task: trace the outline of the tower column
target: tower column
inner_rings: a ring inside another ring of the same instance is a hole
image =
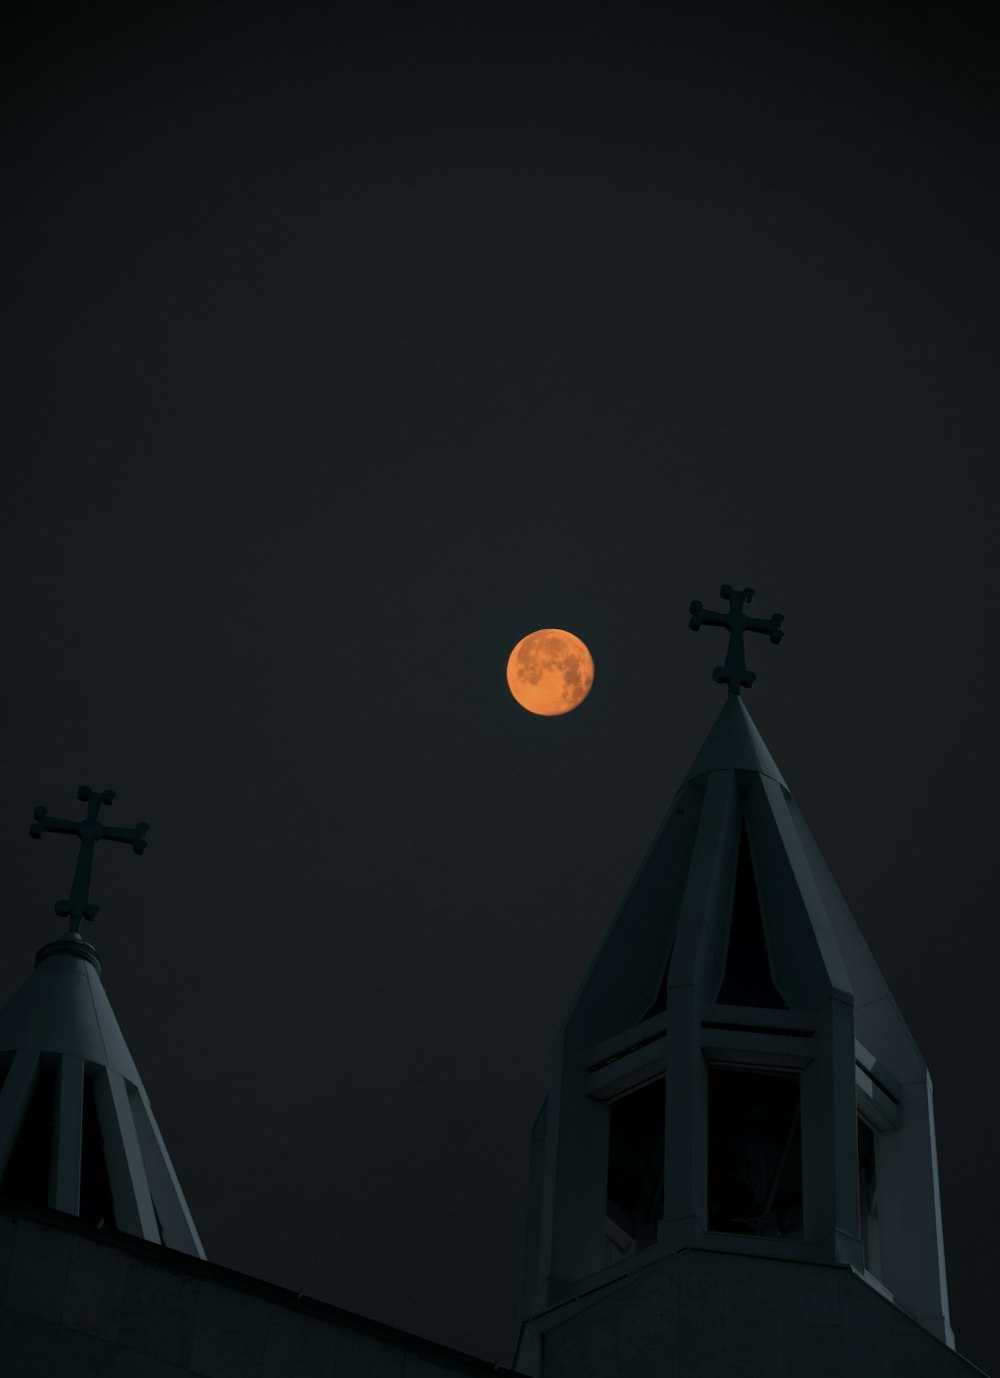
[[[586,1052],[563,1041],[554,1051],[552,1062],[552,1095],[549,1102],[550,1132],[546,1135],[545,1180],[549,1186],[543,1210],[541,1238],[541,1274],[546,1306],[563,1299],[577,1279],[597,1271],[603,1265],[604,1227],[607,1193],[608,1107],[585,1096]]]
[[[668,997],[666,1094],[666,1116],[664,1146],[664,1214],[658,1230],[658,1242],[671,1251],[692,1245],[707,1226],[706,1208],[707,1190],[707,1074],[701,1048],[701,1003],[692,985],[670,989]]]
[[[57,1099],[49,1203],[53,1208],[75,1215],[79,1215],[81,1172],[84,1081],[84,1060],[79,1057],[65,1055],[60,1058],[56,1090]]]
[[[863,1271],[864,1257],[860,1236],[857,1155],[857,1115],[855,1090],[853,1000],[834,993],[819,1013],[815,1033],[815,1055],[801,1078],[802,1112],[802,1162],[805,1242],[818,1246],[831,1261],[847,1263]]]

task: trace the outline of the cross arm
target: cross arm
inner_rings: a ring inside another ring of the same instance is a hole
[[[719,613],[704,609],[703,604],[698,600],[693,600],[690,605],[689,611],[691,615],[689,622],[690,629],[697,630],[703,625],[719,626],[731,629],[731,613]]]
[[[778,644],[782,638],[784,633],[781,625],[785,619],[783,614],[777,613],[766,619],[762,618],[744,617],[744,629],[768,634],[772,644]]]
[[[33,814],[35,821],[30,827],[29,831],[32,838],[39,839],[44,831],[79,834],[81,822],[50,816],[46,807],[42,806],[36,806]]]
[[[141,854],[147,845],[145,834],[148,832],[150,824],[141,822],[131,829],[105,826],[101,824],[101,838],[128,843],[132,844],[133,850],[136,854]]]

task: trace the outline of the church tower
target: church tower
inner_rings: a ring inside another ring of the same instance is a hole
[[[79,934],[81,919],[93,919],[98,911],[88,895],[95,844],[100,840],[127,842],[137,854],[145,850],[146,823],[131,829],[109,827],[98,820],[99,807],[112,803],[113,791],[92,791],[83,785],[77,797],[88,806],[86,819],[74,821],[50,817],[45,807],[36,808],[31,834],[38,839],[47,831],[75,834],[81,841],[70,900],[57,903],[56,914],[69,920],[69,931],[37,952],[34,971],[0,1013],[0,1195],[12,1201],[54,1208],[98,1228],[109,1227],[202,1258],[206,1257],[139,1075],[101,981],[101,963],[96,949]]]
[[[683,781],[553,1043],[549,1093],[533,1131],[520,1338],[515,1368],[539,1378],[585,1378],[590,1375],[878,1374],[946,1375],[976,1371],[956,1354],[949,1320],[930,1076],[893,997],[740,694],[755,678],[743,661],[743,634],[754,630],[780,641],[782,618],[753,619],[743,611],[754,592],[725,586],[725,614],[692,603],[690,626],[717,625],[730,631],[726,662],[712,676],[728,688],[727,700]]]

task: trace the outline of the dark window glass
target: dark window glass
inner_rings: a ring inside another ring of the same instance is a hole
[[[610,1107],[607,1203],[607,1243],[605,1260],[609,1263],[656,1243],[657,1223],[662,1217],[663,1207],[665,1106],[665,1083],[662,1077],[614,1101]]]
[[[797,1075],[762,1073],[711,1066],[708,1070],[708,1226],[710,1230],[770,1237],[801,1238],[803,1221],[799,1084]]]
[[[876,1135],[870,1124],[858,1117],[858,1162],[860,1223],[861,1235],[864,1251],[864,1265],[867,1270],[877,1277],[881,1275],[880,1229],[876,1165]]]
[[[724,977],[717,998],[718,1003],[773,1008],[787,1008],[787,1004],[775,986],[772,978],[758,894],[746,829],[745,821],[741,821],[740,836],[730,929]]]
[[[81,1157],[80,1218],[96,1228],[115,1228],[113,1203],[92,1078],[86,1076],[84,1085]]]
[[[42,1065],[39,1069],[36,1082],[0,1185],[0,1193],[12,1199],[35,1205],[47,1205],[53,1146],[56,1072],[54,1067]]]

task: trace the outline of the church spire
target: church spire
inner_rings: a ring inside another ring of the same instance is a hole
[[[659,1344],[665,1365],[690,1319],[675,1301],[679,1279],[691,1274],[699,1297],[725,1298],[735,1277],[762,1299],[776,1286],[827,1296],[824,1306],[836,1317],[841,1293],[860,1309],[894,1304],[907,1323],[951,1347],[930,1078],[917,1046],[777,766],[739,695],[754,680],[743,659],[742,632],[753,629],[780,640],[782,618],[747,619],[741,611],[752,591],[725,587],[732,613],[708,613],[693,603],[691,625],[723,625],[731,632],[726,664],[713,677],[729,686],[728,697],[677,793],[552,1045],[549,1094],[533,1133],[522,1309],[523,1370],[551,1378],[570,1373],[600,1327],[612,1330],[634,1313],[650,1366],[620,1367],[621,1374],[651,1372]],[[763,1368],[783,1372],[781,1303],[777,1300]],[[833,1322],[817,1332],[814,1358],[841,1342]],[[766,1306],[760,1299],[750,1343],[757,1343]],[[843,1365],[824,1372],[854,1373],[846,1338]],[[716,1321],[737,1336],[743,1319]],[[619,1354],[632,1342],[624,1328]]]
[[[131,829],[109,828],[97,820],[98,808],[112,802],[114,793],[81,786],[77,797],[89,806],[85,820],[52,819],[45,808],[36,808],[30,836],[37,838],[45,831],[74,833],[81,842],[70,899],[56,904],[56,913],[70,921],[68,932],[38,950],[33,972],[0,1013],[0,1194],[74,1215],[97,1228],[110,1227],[201,1257],[205,1254],[143,1085],[101,981],[101,963],[96,949],[79,934],[80,920],[93,918],[97,911],[88,894],[94,847],[101,838],[130,843],[137,854],[145,848],[146,823]]]

